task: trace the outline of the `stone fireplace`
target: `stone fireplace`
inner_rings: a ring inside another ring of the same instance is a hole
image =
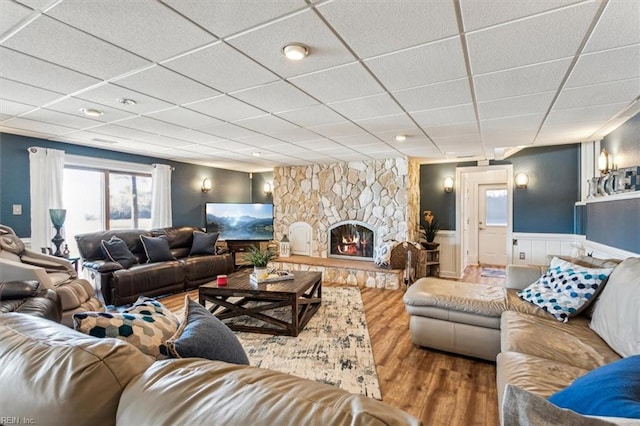
[[[365,223],[354,221],[343,221],[331,226],[328,233],[329,239],[328,246],[329,250],[328,255],[330,257],[342,258],[354,260],[363,260],[372,261],[374,256],[375,232],[373,228]]]

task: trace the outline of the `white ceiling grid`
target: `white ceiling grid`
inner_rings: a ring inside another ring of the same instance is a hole
[[[640,91],[640,0],[484,0],[384,0],[372,2],[339,0],[217,1],[185,0],[0,0],[0,131],[247,172],[266,170],[279,166],[410,156],[425,162],[494,158],[494,153],[517,147],[581,142],[601,137],[637,110]],[[281,53],[282,46],[291,42],[306,43],[311,54],[300,62],[287,61]],[[79,109],[100,109],[102,117],[86,117]],[[137,101],[133,106],[117,102],[123,97]],[[399,133],[408,136],[404,142],[394,140]]]

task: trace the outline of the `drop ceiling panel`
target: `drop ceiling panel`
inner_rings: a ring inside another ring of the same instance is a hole
[[[22,115],[23,118],[67,127],[80,130],[81,129],[88,128],[101,125],[102,123],[98,121],[76,115],[72,115],[56,111],[44,109],[39,109]]]
[[[485,74],[474,77],[474,83],[476,91],[476,97],[479,102],[524,95],[540,92],[556,90],[564,77],[571,62],[570,58],[554,61],[487,74]],[[525,80],[528,84],[522,84]]]
[[[2,92],[2,97],[5,99],[26,104],[40,106],[50,102],[63,96],[59,93],[39,88],[14,81],[5,79],[0,79],[0,92]]]
[[[143,114],[151,112],[170,108],[174,106],[173,104],[139,93],[114,84],[105,84],[81,93],[77,95],[77,98],[95,102],[104,105],[124,110],[125,111],[138,114]],[[137,103],[134,105],[122,105],[116,101],[120,98],[133,99]]]
[[[118,85],[176,104],[183,104],[220,95],[220,92],[160,66],[154,66],[140,72],[115,80]]]
[[[214,136],[213,135],[196,130],[186,130],[185,132],[177,133],[173,136],[178,139],[195,143],[199,144],[214,143],[218,143],[224,141],[225,139]]]
[[[396,115],[378,117],[370,119],[358,120],[356,123],[368,131],[373,133],[387,131],[401,130],[404,132],[415,132],[419,130],[411,119],[404,113]]]
[[[132,128],[128,128],[113,124],[107,124],[92,129],[93,132],[110,136],[113,136],[125,139],[137,139],[141,140],[147,137],[150,133],[137,130]]]
[[[611,81],[640,77],[640,44],[636,44],[631,46],[593,53],[582,55],[578,60],[574,69],[567,82],[566,87],[574,87]]]
[[[329,104],[330,107],[351,120],[358,120],[391,115],[402,113],[401,109],[393,99],[386,92],[385,94],[375,95],[367,97],[338,102]]]
[[[10,116],[23,114],[36,108],[32,105],[28,105],[20,103],[2,99],[0,99],[0,112],[1,114]]]
[[[578,140],[588,140],[591,135],[597,131],[600,126],[598,124],[588,123],[572,123],[556,126],[545,126],[541,131],[535,140],[535,144],[564,143],[569,143]]]
[[[373,2],[349,2],[330,2],[319,6],[318,10],[326,17],[354,51],[361,57],[365,58],[445,38],[457,34],[458,30],[454,6],[454,2],[430,2],[426,8],[421,2],[410,1],[394,2],[379,1]],[[386,31],[382,29],[392,29],[393,35]]]
[[[519,131],[537,130],[541,124],[544,114],[530,114],[532,115],[527,115],[497,119],[487,120],[480,121],[483,136],[492,132]]]
[[[292,154],[296,155],[300,153],[310,153],[309,149],[303,146],[292,144],[280,142],[280,143],[273,144],[269,146],[267,151],[265,154],[269,153]]]
[[[157,146],[169,148],[175,148],[187,146],[192,145],[192,142],[184,141],[166,136],[155,134],[146,134],[146,135],[136,138],[136,141],[140,141],[149,143]]]
[[[586,107],[593,105],[608,104],[622,102],[626,102],[630,103],[640,92],[640,78],[616,81],[593,85],[576,87],[563,90],[554,105],[553,109],[557,110],[573,108]]]
[[[244,137],[253,136],[256,132],[251,130],[240,127],[230,123],[224,123],[224,124],[208,127],[200,129],[200,131],[211,134],[218,137],[223,138],[234,139]]]
[[[469,84],[469,80],[466,78],[455,80],[424,86],[401,90],[393,92],[394,96],[408,112],[412,112],[468,103],[472,102]]]
[[[333,141],[324,139],[320,140],[316,139],[317,140],[301,141],[294,144],[313,151],[326,151],[328,150],[337,153],[343,153],[347,151],[351,153],[353,152],[353,150]]]
[[[472,33],[467,35],[467,41],[472,72],[476,74],[492,72],[557,59],[568,57],[575,55],[598,8],[598,3],[591,2],[530,18]],[[554,31],[560,27],[563,31]]]
[[[33,11],[31,9],[17,3],[9,1],[3,1],[0,7],[0,37],[4,36],[6,32],[11,29],[22,21],[29,17]]]
[[[585,48],[585,52],[587,53],[640,43],[640,2],[634,1],[609,1],[596,27]]]
[[[100,38],[153,61],[161,61],[182,52],[213,42],[216,38],[204,30],[185,19],[161,3],[147,0],[128,1],[93,0],[78,2],[62,1],[46,13],[83,31],[90,32]],[[144,17],[144,25],[139,24]]]
[[[445,126],[457,123],[464,123],[473,121],[475,118],[475,112],[472,104],[465,104],[449,107],[422,111],[411,113],[411,115],[422,128],[429,127]]]
[[[628,101],[627,102],[612,104],[604,105],[599,105],[581,108],[567,109],[551,111],[545,122],[545,125],[552,126],[573,123],[591,122],[602,125],[610,118],[615,115],[628,105]]]
[[[475,122],[459,123],[451,125],[445,126],[423,127],[425,131],[430,138],[443,137],[457,137],[463,135],[477,135],[479,138],[479,132],[477,123]]]
[[[466,31],[471,31],[491,26],[558,8],[581,1],[582,0],[545,0],[544,2],[528,1],[499,1],[485,0],[481,1],[469,0],[464,0],[460,2],[464,26]]]
[[[316,15],[313,11],[308,10],[287,18],[276,21],[270,24],[228,40],[228,42],[281,76],[290,77],[354,61],[353,55],[341,44],[339,40]],[[283,46],[293,42],[302,43],[309,47],[310,53],[303,61],[291,61],[287,59],[280,53]]]
[[[297,128],[284,131],[274,132],[272,135],[273,137],[289,142],[293,143],[305,141],[316,140],[320,137],[319,135],[306,129],[298,127]]]
[[[482,102],[478,102],[479,115],[481,120],[538,113],[542,113],[547,111],[555,95],[556,91],[548,91],[546,92],[536,93],[528,95],[514,97]]]
[[[299,127],[286,121],[278,117],[270,115],[264,115],[259,117],[255,117],[235,122],[236,125],[261,133],[271,133],[282,132],[290,130],[294,130]]]
[[[163,65],[186,76],[197,80],[215,89],[226,93],[266,83],[277,80],[277,76],[229,46],[219,43],[212,46],[164,63]]]
[[[323,125],[340,122],[345,119],[334,111],[323,105],[318,105],[310,107],[278,113],[277,116],[304,127],[310,127]]]
[[[233,93],[234,97],[239,99],[258,108],[274,112],[281,112],[316,105],[319,103],[315,100],[289,83],[281,81],[276,82]]]
[[[4,46],[14,49],[50,62],[56,63],[79,72],[102,79],[112,78],[129,71],[149,64],[149,62],[137,56],[78,30],[45,16],[40,16],[38,19],[3,43]]]
[[[256,135],[244,138],[240,138],[236,141],[254,147],[259,148],[263,148],[276,145],[282,145],[283,141],[268,136],[262,135]]]
[[[349,136],[343,136],[333,137],[332,139],[340,144],[344,146],[349,147],[356,149],[358,146],[365,145],[369,145],[379,143],[381,143],[381,141],[375,137],[366,133],[361,134]]]
[[[56,125],[39,121],[38,121],[18,117],[3,121],[2,126],[11,128],[20,129],[37,132],[54,135],[64,135],[73,132],[75,129],[69,127],[65,127],[60,125]]]
[[[333,159],[344,162],[360,161],[369,159],[370,157],[367,156],[359,153],[356,153],[352,154],[342,154],[333,156],[330,160],[334,160]],[[333,161],[327,161],[325,163],[335,162]]]
[[[327,103],[382,93],[384,90],[375,80],[367,70],[359,63],[353,63],[317,72],[296,77],[289,79],[292,83],[323,102]]]
[[[139,116],[117,122],[119,126],[131,128],[144,131],[155,134],[159,134],[174,135],[188,130],[184,127],[171,124],[155,119],[143,116]]]
[[[192,129],[197,129],[211,126],[219,124],[223,122],[209,116],[180,107],[176,107],[170,109],[148,114],[149,117],[168,123]]]
[[[264,115],[265,111],[258,109],[228,95],[224,95],[185,105],[186,108],[226,121],[235,121],[257,116]]]
[[[101,111],[105,114],[99,117],[90,117],[91,120],[102,122],[109,122],[129,118],[135,116],[134,113],[125,111],[93,102],[73,97],[48,105],[47,109],[61,112],[85,118],[87,117],[80,110],[81,108],[92,109],[96,109]]]
[[[454,37],[449,39],[397,52],[367,60],[365,64],[372,70],[388,90],[396,90],[462,78],[466,76],[466,69],[459,37]]]
[[[72,93],[81,89],[97,84],[100,80],[26,55],[0,46],[0,61],[4,66],[0,66],[0,77],[24,83],[40,88],[63,93]],[[6,66],[6,64],[11,64],[11,66]]]
[[[343,122],[332,123],[324,125],[310,127],[310,130],[323,136],[330,138],[341,136],[348,136],[352,135],[365,134],[365,133],[362,129],[351,122],[347,121],[341,121]]]

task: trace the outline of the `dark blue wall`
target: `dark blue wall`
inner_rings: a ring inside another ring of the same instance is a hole
[[[69,154],[146,164],[158,163],[171,165],[175,169],[172,174],[172,204],[174,225],[189,225],[204,226],[204,203],[208,201],[215,202],[269,202],[263,192],[261,196],[251,189],[251,183],[248,173],[207,167],[155,158],[50,141],[36,138],[0,133],[0,223],[10,226],[22,237],[30,237],[30,227],[29,160],[27,148],[33,146],[63,150]],[[210,177],[214,188],[208,193],[201,192],[199,188],[204,177]],[[253,174],[254,179],[260,181],[260,192],[264,180],[273,180],[271,172]],[[23,204],[22,216],[13,216],[12,211],[12,204]]]
[[[601,142],[601,147],[605,149],[612,155],[614,164],[619,167],[627,167],[640,166],[640,114],[637,114],[604,138]]]

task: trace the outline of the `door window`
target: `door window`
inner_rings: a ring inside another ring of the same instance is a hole
[[[507,226],[507,189],[494,189],[485,191],[485,218],[487,226]]]

